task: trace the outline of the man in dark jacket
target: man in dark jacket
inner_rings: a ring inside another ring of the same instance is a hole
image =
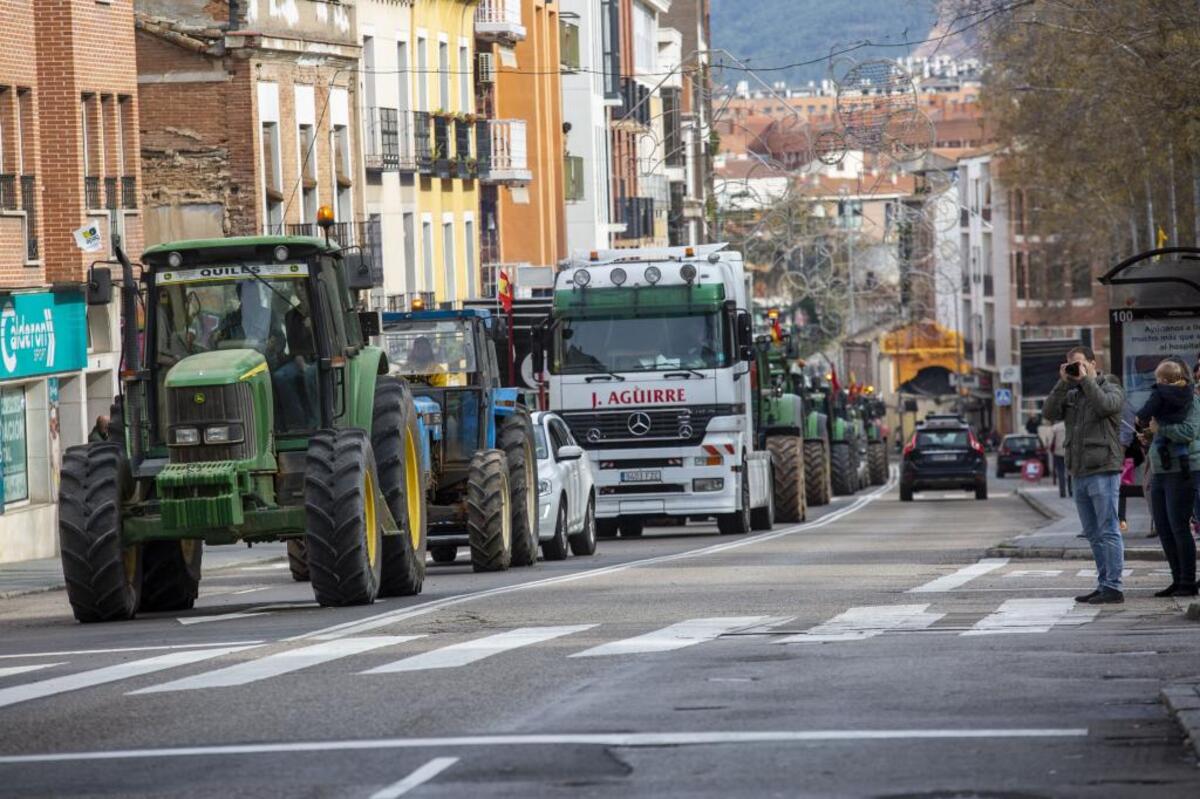
[[[1043,415],[1050,422],[1065,421],[1067,467],[1073,479],[1074,496],[1084,535],[1090,543],[1097,566],[1098,586],[1096,590],[1075,599],[1080,602],[1098,604],[1123,602],[1122,577],[1124,550],[1118,519],[1119,484],[1124,455],[1118,434],[1125,393],[1114,376],[1100,374],[1092,349],[1080,346],[1069,351],[1066,363],[1060,367],[1060,379],[1044,402]]]

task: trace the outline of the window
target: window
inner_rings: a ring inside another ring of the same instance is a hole
[[[427,40],[423,37],[418,37],[417,48],[417,72],[416,77],[418,89],[418,111],[429,111],[428,100],[428,51]]]
[[[137,163],[137,155],[133,150],[135,143],[131,132],[137,130],[137,120],[132,96],[118,96],[118,128],[117,132],[119,161],[119,172],[122,182],[122,206],[127,209],[137,208],[137,191],[135,171],[132,166]]]
[[[441,110],[449,112],[451,108],[450,93],[450,75],[449,46],[447,42],[439,42],[438,51],[439,93],[439,101]]]
[[[364,101],[369,114],[376,106],[376,77],[375,72],[376,68],[375,47],[374,37],[364,35],[363,39],[362,50],[364,94]]]
[[[451,301],[457,299],[457,277],[456,273],[457,265],[455,254],[455,246],[454,227],[452,221],[443,221],[442,227],[443,241],[443,260],[445,268],[446,282],[445,298]]]
[[[1072,291],[1071,295],[1072,299],[1081,300],[1092,298],[1092,272],[1089,263],[1077,263],[1072,268],[1071,281]]]
[[[1023,300],[1027,299],[1027,281],[1025,253],[1021,252],[1017,252],[1013,254],[1013,275],[1012,279],[1016,288],[1016,296],[1018,300]]]
[[[470,113],[472,104],[470,60],[471,60],[469,49],[466,45],[460,43],[458,51],[459,93],[460,111],[464,113]]]
[[[331,134],[333,158],[336,206],[336,217],[339,222],[349,222],[353,218],[351,191],[352,187],[349,134],[346,125],[334,125]]]
[[[662,88],[661,93],[663,108],[662,112],[664,132],[663,155],[666,165],[670,167],[678,167],[686,165],[686,155],[683,142],[682,127],[682,90],[677,88]]]
[[[434,266],[432,222],[427,219],[422,219],[423,278],[423,291],[435,291],[434,272]]]
[[[0,388],[0,437],[3,462],[3,500],[5,504],[29,500],[27,430],[25,390],[23,386]]]
[[[620,44],[620,9],[619,0],[601,0],[601,8],[603,92],[606,100],[620,100],[621,61]]]
[[[397,43],[397,68],[400,73],[398,84],[398,108],[402,115],[410,110],[410,86],[411,74],[409,70],[409,49],[407,41],[402,40]]]
[[[263,122],[261,128],[263,168],[263,186],[265,213],[264,220],[269,232],[281,233],[283,224],[283,202],[282,179],[280,165],[280,142],[277,122]]]
[[[301,185],[302,194],[301,201],[301,221],[305,223],[315,223],[318,203],[317,156],[315,145],[315,135],[313,126],[309,124],[301,124],[298,128],[298,133]]]
[[[415,229],[414,214],[406,211],[402,216],[402,224],[404,240],[405,290],[414,293],[417,289],[415,242]]]
[[[565,70],[578,71],[581,67],[580,44],[580,31],[577,22],[560,18],[560,64]]]
[[[586,195],[584,183],[584,161],[582,156],[564,155],[565,196],[566,202],[578,202],[584,200]]]
[[[467,217],[464,222],[464,237],[465,245],[464,249],[467,280],[467,297],[473,297],[479,296],[477,292],[477,278],[474,252],[475,236],[475,224],[473,218]]]
[[[634,68],[636,73],[644,75],[651,74],[656,71],[656,59],[657,53],[656,40],[656,20],[654,12],[641,2],[634,2],[633,7],[633,28]]]

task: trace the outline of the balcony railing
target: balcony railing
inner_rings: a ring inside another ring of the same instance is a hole
[[[31,175],[23,175],[20,179],[22,199],[22,205],[26,218],[26,240],[27,244],[26,253],[27,260],[34,261],[39,258],[39,242],[37,234],[38,228],[36,196],[36,177]]]
[[[138,209],[138,202],[136,178],[132,176],[123,176],[121,180],[122,208],[126,209]]]
[[[433,169],[432,124],[432,116],[427,112],[413,112],[413,138],[415,159],[417,170],[423,174],[430,174]]]
[[[329,238],[344,247],[366,242],[356,238],[356,224],[351,222],[334,222],[329,229]],[[286,236],[305,236],[321,238],[325,238],[325,229],[313,222],[312,223],[286,224]]]
[[[368,171],[399,171],[401,162],[401,148],[400,121],[397,109],[391,108],[369,108],[366,113],[365,136],[365,166]]]
[[[481,0],[475,15],[475,37],[489,41],[501,41],[511,43],[523,40],[526,36],[526,30],[522,23],[521,0]]]
[[[532,175],[528,163],[526,124],[525,120],[488,120],[477,129],[484,134],[480,141],[486,140],[486,160],[484,156],[484,144],[480,145],[480,158],[481,178],[491,182],[502,183],[523,184],[532,181]]]
[[[0,210],[11,211],[18,210],[17,183],[17,176],[13,174],[0,174]]]
[[[115,177],[104,177],[105,197],[105,210],[114,211],[120,207],[119,186],[119,180]]]
[[[101,194],[101,179],[97,176],[85,176],[84,180],[85,196],[85,205],[87,210],[98,210],[103,209]]]
[[[582,156],[564,155],[564,162],[565,201],[570,202],[578,202],[584,200],[586,195],[584,181],[584,160]]]
[[[330,239],[342,247],[359,246],[371,267],[376,286],[382,286],[383,275],[381,222],[376,219],[368,221],[346,222],[335,222],[329,229]],[[285,224],[283,232],[290,236],[307,236],[321,238],[325,238],[325,229],[314,223]],[[269,235],[280,231],[267,229],[266,233]]]

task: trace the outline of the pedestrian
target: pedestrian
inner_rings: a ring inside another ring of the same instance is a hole
[[[1050,451],[1051,449],[1053,471],[1059,490],[1060,498],[1073,497],[1071,478],[1067,471],[1066,454],[1066,426],[1064,421],[1060,419],[1052,425]]]
[[[88,442],[100,442],[109,440],[109,417],[100,414],[97,418],[94,426],[89,434]]]
[[[1147,445],[1152,474],[1150,486],[1150,504],[1159,540],[1171,570],[1172,580],[1171,585],[1154,593],[1156,597],[1189,597],[1197,595],[1196,548],[1189,525],[1196,489],[1195,477],[1189,471],[1189,462],[1200,463],[1200,445],[1200,400],[1194,396],[1192,384],[1185,379],[1189,371],[1172,360],[1164,360],[1156,370],[1156,379],[1170,383],[1180,375],[1184,376],[1188,401],[1187,413],[1182,421],[1167,422],[1153,413],[1148,420],[1148,428],[1140,435]],[[1144,421],[1139,410],[1139,421]]]
[[[1035,414],[1028,419],[1025,425],[1026,432],[1030,435],[1037,435],[1039,426],[1041,423],[1041,415]]]
[[[1122,580],[1124,547],[1119,528],[1117,509],[1123,453],[1119,438],[1119,422],[1125,394],[1115,376],[1100,373],[1092,348],[1079,346],[1071,349],[1059,370],[1060,378],[1045,401],[1042,414],[1052,423],[1065,422],[1064,441],[1067,471],[1073,483],[1075,503],[1085,537],[1090,544],[1097,569],[1098,586],[1092,592],[1076,597],[1076,602],[1092,604],[1123,603]]]

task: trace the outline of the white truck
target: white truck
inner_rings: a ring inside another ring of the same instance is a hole
[[[548,408],[560,414],[593,462],[597,495],[597,533],[602,537],[639,537],[648,518],[715,518],[722,534],[742,534],[751,529],[770,529],[774,516],[770,452],[759,447],[753,421],[753,334],[742,255],[719,244],[688,247],[600,251],[572,259],[556,276],[551,315],[539,332],[548,372]]]

